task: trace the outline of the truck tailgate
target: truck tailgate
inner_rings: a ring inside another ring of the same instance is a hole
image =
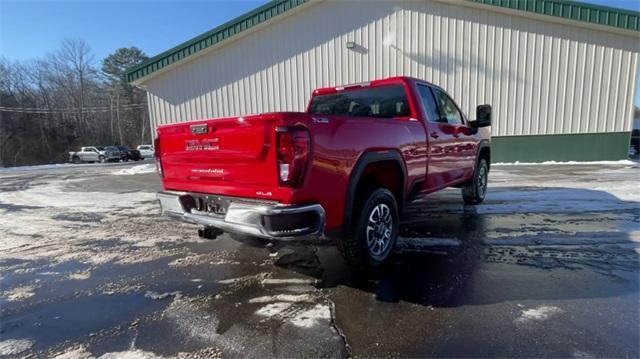
[[[277,187],[278,183],[274,145],[275,137],[275,128],[280,120],[276,116],[264,115],[253,115],[251,116],[203,120],[169,125],[158,128],[159,142],[159,152],[161,159],[164,185],[166,190],[173,190],[258,198],[273,197],[274,193],[266,194]]]

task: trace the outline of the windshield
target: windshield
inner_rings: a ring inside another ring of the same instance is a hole
[[[406,93],[402,85],[391,85],[368,88],[361,88],[341,91],[337,93],[316,96],[312,99],[309,113],[314,114],[337,115],[371,117],[388,118],[409,116],[410,114]]]

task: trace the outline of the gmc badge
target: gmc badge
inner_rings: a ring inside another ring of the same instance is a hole
[[[200,124],[196,125],[192,125],[190,126],[192,134],[205,134],[208,132],[208,128],[207,124]]]

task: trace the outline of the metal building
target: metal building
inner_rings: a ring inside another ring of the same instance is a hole
[[[474,116],[476,104],[490,103],[494,109],[494,161],[595,160],[626,158],[628,152],[640,45],[640,13],[561,0],[446,0],[398,1],[276,0],[152,58],[127,73],[128,81],[147,89],[150,115],[153,125],[206,118],[285,110],[303,111],[313,88],[340,85],[399,75],[407,75],[427,80],[446,89],[470,117]]]

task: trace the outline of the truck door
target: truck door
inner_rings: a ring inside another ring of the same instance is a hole
[[[452,164],[455,163],[455,179],[466,178],[470,178],[475,168],[475,157],[477,149],[477,139],[474,138],[474,134],[460,108],[445,92],[438,89],[434,89],[434,93],[438,93],[437,98],[442,99],[437,102],[442,112],[443,108],[445,113],[441,114],[446,117],[449,124],[453,126],[453,135],[456,139],[455,153],[456,159]]]
[[[456,138],[454,137],[455,127],[447,122],[447,118],[442,115],[437,104],[435,94],[432,88],[428,86],[419,84],[417,87],[424,111],[425,122],[425,128],[427,129],[428,147],[428,155],[427,176],[423,190],[428,192],[436,190],[443,187],[454,181],[456,176],[454,163],[456,162],[455,157]]]
[[[78,153],[78,158],[79,156],[80,160],[84,162],[89,161],[88,154],[88,153],[90,149],[88,148],[82,147]]]
[[[478,148],[478,139],[474,136],[474,132],[469,125],[467,120],[463,117],[464,124],[457,127],[458,139],[458,147],[459,157],[464,171],[462,175],[465,178],[471,178],[475,169],[476,155]]]
[[[470,130],[465,126],[463,114],[452,99],[443,91],[437,88],[432,88],[438,106],[440,117],[443,123],[443,131],[452,135],[451,140],[447,145],[447,164],[449,171],[449,175],[448,179],[452,182],[457,181],[465,177],[470,166],[464,148],[465,141],[464,132]]]
[[[98,157],[98,152],[96,148],[92,147],[88,147],[86,148],[82,148],[81,151],[81,159],[86,162],[97,161]]]

